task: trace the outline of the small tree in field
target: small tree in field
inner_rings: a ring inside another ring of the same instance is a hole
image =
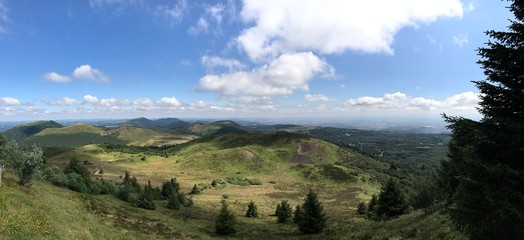
[[[294,212],[293,213],[293,223],[298,224],[298,222],[299,222],[302,215],[302,208],[300,204],[299,203],[296,207]]]
[[[43,159],[43,152],[41,148],[36,145],[33,145],[29,147],[25,147],[21,145],[15,141],[9,141],[0,147],[0,168],[7,166],[14,170],[19,177],[19,184],[24,186],[30,184],[35,175],[39,174],[44,162]],[[1,178],[1,172],[0,175]]]
[[[379,195],[378,199],[377,206],[375,210],[376,215],[380,218],[389,218],[400,215],[406,213],[408,206],[403,193],[402,193],[398,184],[394,179],[390,179],[382,189]]]
[[[253,218],[257,218],[259,217],[257,207],[254,201],[250,201],[249,205],[248,203],[248,208],[246,212],[246,217]]]
[[[292,213],[292,209],[287,200],[282,200],[282,202],[278,204],[277,205],[276,209],[275,214],[277,217],[277,222],[280,223],[285,223],[290,221],[292,217],[293,211]]]
[[[319,200],[317,195],[314,191],[310,190],[306,197],[305,201],[302,205],[302,209],[299,215],[297,223],[299,231],[306,234],[317,234],[322,232],[324,228],[326,223],[326,219],[322,204]]]
[[[219,235],[228,235],[235,234],[237,231],[236,227],[237,223],[236,217],[234,215],[229,209],[227,203],[223,202],[222,207],[219,214],[215,220],[215,232]]]
[[[357,212],[359,215],[363,215],[367,213],[367,207],[365,203],[366,202],[360,202],[357,207]]]

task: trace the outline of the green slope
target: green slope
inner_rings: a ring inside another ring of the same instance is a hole
[[[36,143],[43,147],[77,147],[89,144],[108,143],[115,143],[122,144],[127,142],[110,135],[105,134],[104,130],[100,128],[85,124],[78,124],[61,128],[49,128],[42,131],[35,135],[24,140],[25,143],[31,144]]]
[[[40,121],[36,122],[30,123],[16,126],[6,131],[2,134],[5,138],[20,141],[32,136],[46,129],[51,128],[59,128],[63,127],[63,126],[53,121]]]

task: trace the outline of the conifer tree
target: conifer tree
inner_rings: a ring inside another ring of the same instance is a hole
[[[377,196],[373,194],[371,199],[368,204],[367,213],[367,217],[370,219],[374,219],[376,218],[376,214],[375,211],[377,207],[377,201],[378,203]]]
[[[365,203],[366,202],[360,202],[357,206],[357,214],[362,215],[366,214],[367,212],[367,207]]]
[[[141,208],[152,210],[154,210],[156,207],[153,201],[153,189],[149,180],[148,179],[148,183],[144,188],[142,192],[141,192],[137,202],[136,205]]]
[[[229,210],[227,203],[223,202],[222,205],[221,209],[218,216],[216,217],[215,222],[215,232],[219,235],[228,235],[235,234],[237,231],[237,227],[236,229],[237,222],[236,218],[233,213]]]
[[[253,218],[257,218],[259,217],[257,207],[254,201],[250,201],[249,205],[248,203],[248,208],[246,212],[246,217]]]
[[[317,194],[312,190],[310,190],[306,197],[306,198],[302,206],[302,210],[298,215],[297,223],[299,231],[306,234],[317,234],[322,232],[324,228],[326,223],[326,219],[322,204],[319,200]]]
[[[292,217],[293,212],[291,207],[287,200],[282,200],[281,203],[277,204],[275,214],[277,217],[277,222],[280,223],[285,223],[290,221]]]
[[[175,210],[179,210],[180,208],[181,203],[178,195],[180,194],[176,193],[172,193],[168,201],[167,208]]]
[[[402,193],[398,184],[392,177],[382,189],[380,193],[377,201],[377,205],[375,208],[375,214],[380,218],[386,219],[403,214],[407,211],[408,206],[403,193]]]
[[[439,172],[439,184],[446,194],[449,214],[453,222],[473,239],[524,239],[524,210],[523,206],[524,192],[524,47],[524,0],[512,0],[509,9],[515,16],[507,31],[487,31],[486,33],[491,39],[485,46],[477,49],[481,59],[479,63],[483,69],[487,79],[474,82],[480,92],[479,112],[484,116],[479,122],[461,117],[452,117],[444,116],[452,132],[449,147],[449,160],[442,162]]]
[[[295,207],[295,211],[293,213],[293,223],[298,224],[300,221],[301,216],[302,218],[302,208],[300,204],[299,204]]]

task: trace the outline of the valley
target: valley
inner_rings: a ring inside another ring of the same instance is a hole
[[[460,234],[445,226],[450,224],[446,217],[437,213],[426,213],[418,209],[388,222],[376,222],[359,215],[356,211],[358,203],[370,201],[372,195],[380,193],[381,186],[391,177],[399,179],[406,193],[410,192],[419,178],[427,173],[419,169],[420,165],[432,165],[435,158],[446,156],[438,151],[419,151],[419,158],[412,153],[422,145],[426,150],[446,145],[447,136],[443,135],[384,132],[291,125],[259,126],[243,126],[232,121],[186,123],[180,120],[152,120],[141,118],[124,122],[117,126],[95,126],[82,123],[64,126],[50,122],[39,122],[20,125],[3,133],[6,139],[14,138],[28,144],[35,143],[45,148],[46,167],[65,170],[72,158],[76,158],[91,173],[91,177],[105,179],[120,184],[126,171],[136,178],[141,186],[150,183],[154,188],[175,177],[182,193],[190,193],[196,185],[202,192],[190,196],[195,205],[174,211],[166,208],[166,200],[155,200],[156,210],[141,209],[107,194],[79,194],[63,188],[56,187],[46,181],[36,183],[38,202],[27,201],[15,207],[3,202],[3,212],[34,211],[23,205],[48,204],[57,212],[71,210],[60,208],[60,198],[65,196],[72,209],[89,208],[78,214],[89,218],[75,219],[80,224],[83,220],[94,226],[80,234],[86,238],[118,236],[126,239],[169,238],[191,238],[204,239],[217,237],[213,231],[214,219],[222,203],[226,202],[239,220],[239,230],[235,237],[259,239],[302,238],[293,224],[276,224],[275,206],[285,199],[293,207],[300,203],[310,189],[317,192],[328,218],[326,231],[313,237],[317,239],[374,239],[397,237],[421,239],[438,234],[447,238],[463,238]],[[57,236],[66,240],[69,233],[57,231],[55,220],[47,219],[46,228],[31,225],[29,219],[22,219],[20,224],[32,230],[17,236],[20,225],[6,225],[0,229],[0,235],[25,238]],[[7,175],[7,192],[2,193],[3,199],[24,198],[24,194],[36,194],[27,190],[16,194],[18,186],[13,184],[12,175]],[[250,200],[258,205],[259,218],[254,219],[243,217]],[[412,157],[410,161],[402,165],[402,157],[396,158],[403,153]],[[384,159],[384,152],[389,153],[397,148],[398,154]],[[107,226],[117,227],[119,233],[111,232]],[[10,214],[2,216],[2,221],[10,221]],[[433,224],[434,229],[428,228],[427,224]],[[52,200],[46,199],[55,194]]]

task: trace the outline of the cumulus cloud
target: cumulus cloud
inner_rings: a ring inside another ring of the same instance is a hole
[[[60,83],[69,83],[75,80],[82,79],[86,79],[90,80],[94,82],[102,83],[106,83],[110,82],[110,78],[98,69],[93,68],[89,65],[85,64],[75,68],[71,76],[62,75],[58,73],[54,72],[50,72],[45,74],[43,78],[49,81]]]
[[[201,60],[203,65],[209,70],[207,71],[213,71],[215,68],[220,67],[226,68],[229,71],[231,71],[244,68],[246,66],[239,61],[235,59],[222,58],[217,56],[210,56],[204,55]]]
[[[458,0],[428,0],[424,1],[416,0],[395,1],[385,0],[355,1],[339,0],[327,1],[305,0],[288,1],[274,0],[261,1],[255,0],[244,0],[241,16],[246,23],[254,22],[254,26],[244,30],[235,40],[252,60],[258,60],[292,51],[308,50],[317,51],[324,54],[340,53],[347,50],[369,53],[382,53],[393,54],[392,44],[396,33],[404,27],[415,26],[432,22],[442,17],[462,17],[464,11],[462,3]]]
[[[50,72],[44,75],[44,79],[45,79],[49,81],[61,83],[68,83],[72,81],[71,77],[66,76],[59,74],[55,72]]]
[[[176,98],[174,97],[163,97],[163,98],[159,100],[161,106],[168,107],[179,107],[183,104]]]
[[[1,98],[0,99],[0,105],[5,106],[17,106],[21,104],[21,103],[18,99],[10,97],[3,97]]]
[[[310,52],[299,52],[301,53],[284,54],[268,64],[262,66],[251,71],[238,71],[217,75],[211,74],[201,77],[198,90],[216,92],[224,96],[234,97],[237,96],[251,96],[260,97],[278,95],[290,95],[296,90],[309,90],[308,82],[316,75],[322,73],[328,73],[332,71],[331,66]]]
[[[73,78],[78,79],[88,79],[92,81],[97,82],[105,83],[110,82],[110,79],[103,73],[100,70],[92,68],[91,66],[86,64],[87,65],[82,65],[76,68],[73,73]]]
[[[400,92],[386,94],[382,97],[372,97],[366,96],[352,99],[348,99],[345,103],[345,105],[352,108],[356,108],[360,110],[374,111],[376,110],[399,111],[432,111],[437,110],[441,111],[450,110],[461,110],[474,111],[478,105],[479,99],[479,95],[470,91],[454,95],[444,100],[439,101],[437,100],[420,97],[412,97]]]
[[[50,101],[45,99],[41,101],[44,103],[54,106],[68,106],[77,105],[81,104],[81,101],[71,98],[67,97],[63,97],[63,98],[55,100]]]
[[[85,95],[83,98],[84,102],[87,103],[94,104],[98,102],[98,98],[94,96],[92,96],[88,94],[89,95]]]
[[[311,102],[328,102],[335,101],[335,99],[331,97],[329,97],[323,94],[306,94],[305,97],[306,101]]]

